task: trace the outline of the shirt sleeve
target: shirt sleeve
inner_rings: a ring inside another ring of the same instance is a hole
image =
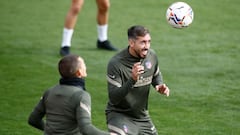
[[[152,83],[153,87],[154,87],[159,84],[162,84],[163,82],[162,75],[159,69],[159,67],[157,67],[157,70],[156,70],[154,75],[153,76]]]
[[[46,99],[47,95],[48,95],[48,91],[46,91],[43,96],[42,96],[40,100],[31,113],[28,119],[28,123],[32,126],[38,129],[43,130],[44,130],[44,124],[45,126],[43,118],[46,112],[45,110],[44,99]]]
[[[121,71],[120,66],[115,63],[110,62],[108,65],[107,72],[108,90],[109,99],[112,104],[117,104],[123,100],[128,93],[133,87],[136,82],[130,77],[127,81],[123,83],[123,81],[121,75],[122,74]]]
[[[158,62],[158,59],[156,55],[154,55],[154,58],[156,62],[154,69],[154,72],[152,82],[152,86],[154,87],[159,84],[162,84],[163,82],[162,74],[161,73]]]
[[[80,131],[83,135],[95,135],[93,134],[100,135],[109,135],[109,133],[101,130],[97,128],[92,124],[91,119],[91,99],[90,95],[86,92],[84,92],[79,98],[79,104],[77,105],[76,112],[76,116],[78,124]]]

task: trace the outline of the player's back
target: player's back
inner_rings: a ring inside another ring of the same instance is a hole
[[[74,86],[64,85],[57,85],[49,91],[48,95],[45,101],[46,109],[46,122],[45,131],[47,134],[51,134],[58,133],[56,134],[65,133],[63,134],[69,133],[73,134],[77,133],[80,134],[76,118],[75,111],[76,106],[79,102],[79,97],[85,92],[79,88]]]

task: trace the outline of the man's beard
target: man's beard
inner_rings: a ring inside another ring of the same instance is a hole
[[[134,50],[134,51],[138,58],[142,58],[142,59],[146,58],[146,55],[148,54],[141,56],[141,52],[144,51],[148,51],[148,49],[143,49],[139,52],[136,50]]]

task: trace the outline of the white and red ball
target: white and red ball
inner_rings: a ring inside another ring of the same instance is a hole
[[[175,28],[183,28],[187,27],[193,22],[194,14],[193,10],[192,9],[187,3],[183,2],[176,2],[172,4],[168,7],[166,14],[166,18],[168,23]]]

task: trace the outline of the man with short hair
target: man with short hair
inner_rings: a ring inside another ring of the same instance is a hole
[[[150,33],[148,29],[142,26],[137,25],[129,28],[128,31],[128,47],[124,49],[111,58],[108,64],[107,70],[107,74],[108,90],[109,100],[107,104],[106,113],[107,122],[109,131],[116,133],[120,135],[158,135],[157,131],[150,117],[148,110],[148,102],[150,86],[152,85],[156,90],[158,92],[167,96],[169,96],[170,91],[168,87],[164,84],[159,67],[158,62],[157,55],[150,48],[151,38]]]
[[[45,135],[56,135],[54,134],[63,135],[109,135],[109,133],[103,131],[96,128],[91,122],[91,98],[88,92],[86,92],[84,79],[83,78],[87,76],[86,67],[84,60],[80,57],[76,55],[67,55],[60,60],[58,66],[59,72],[61,76],[60,83],[49,89],[45,91],[42,97],[30,115],[28,121],[29,124],[38,129],[43,130]],[[46,123],[44,122],[43,117],[46,116]]]

